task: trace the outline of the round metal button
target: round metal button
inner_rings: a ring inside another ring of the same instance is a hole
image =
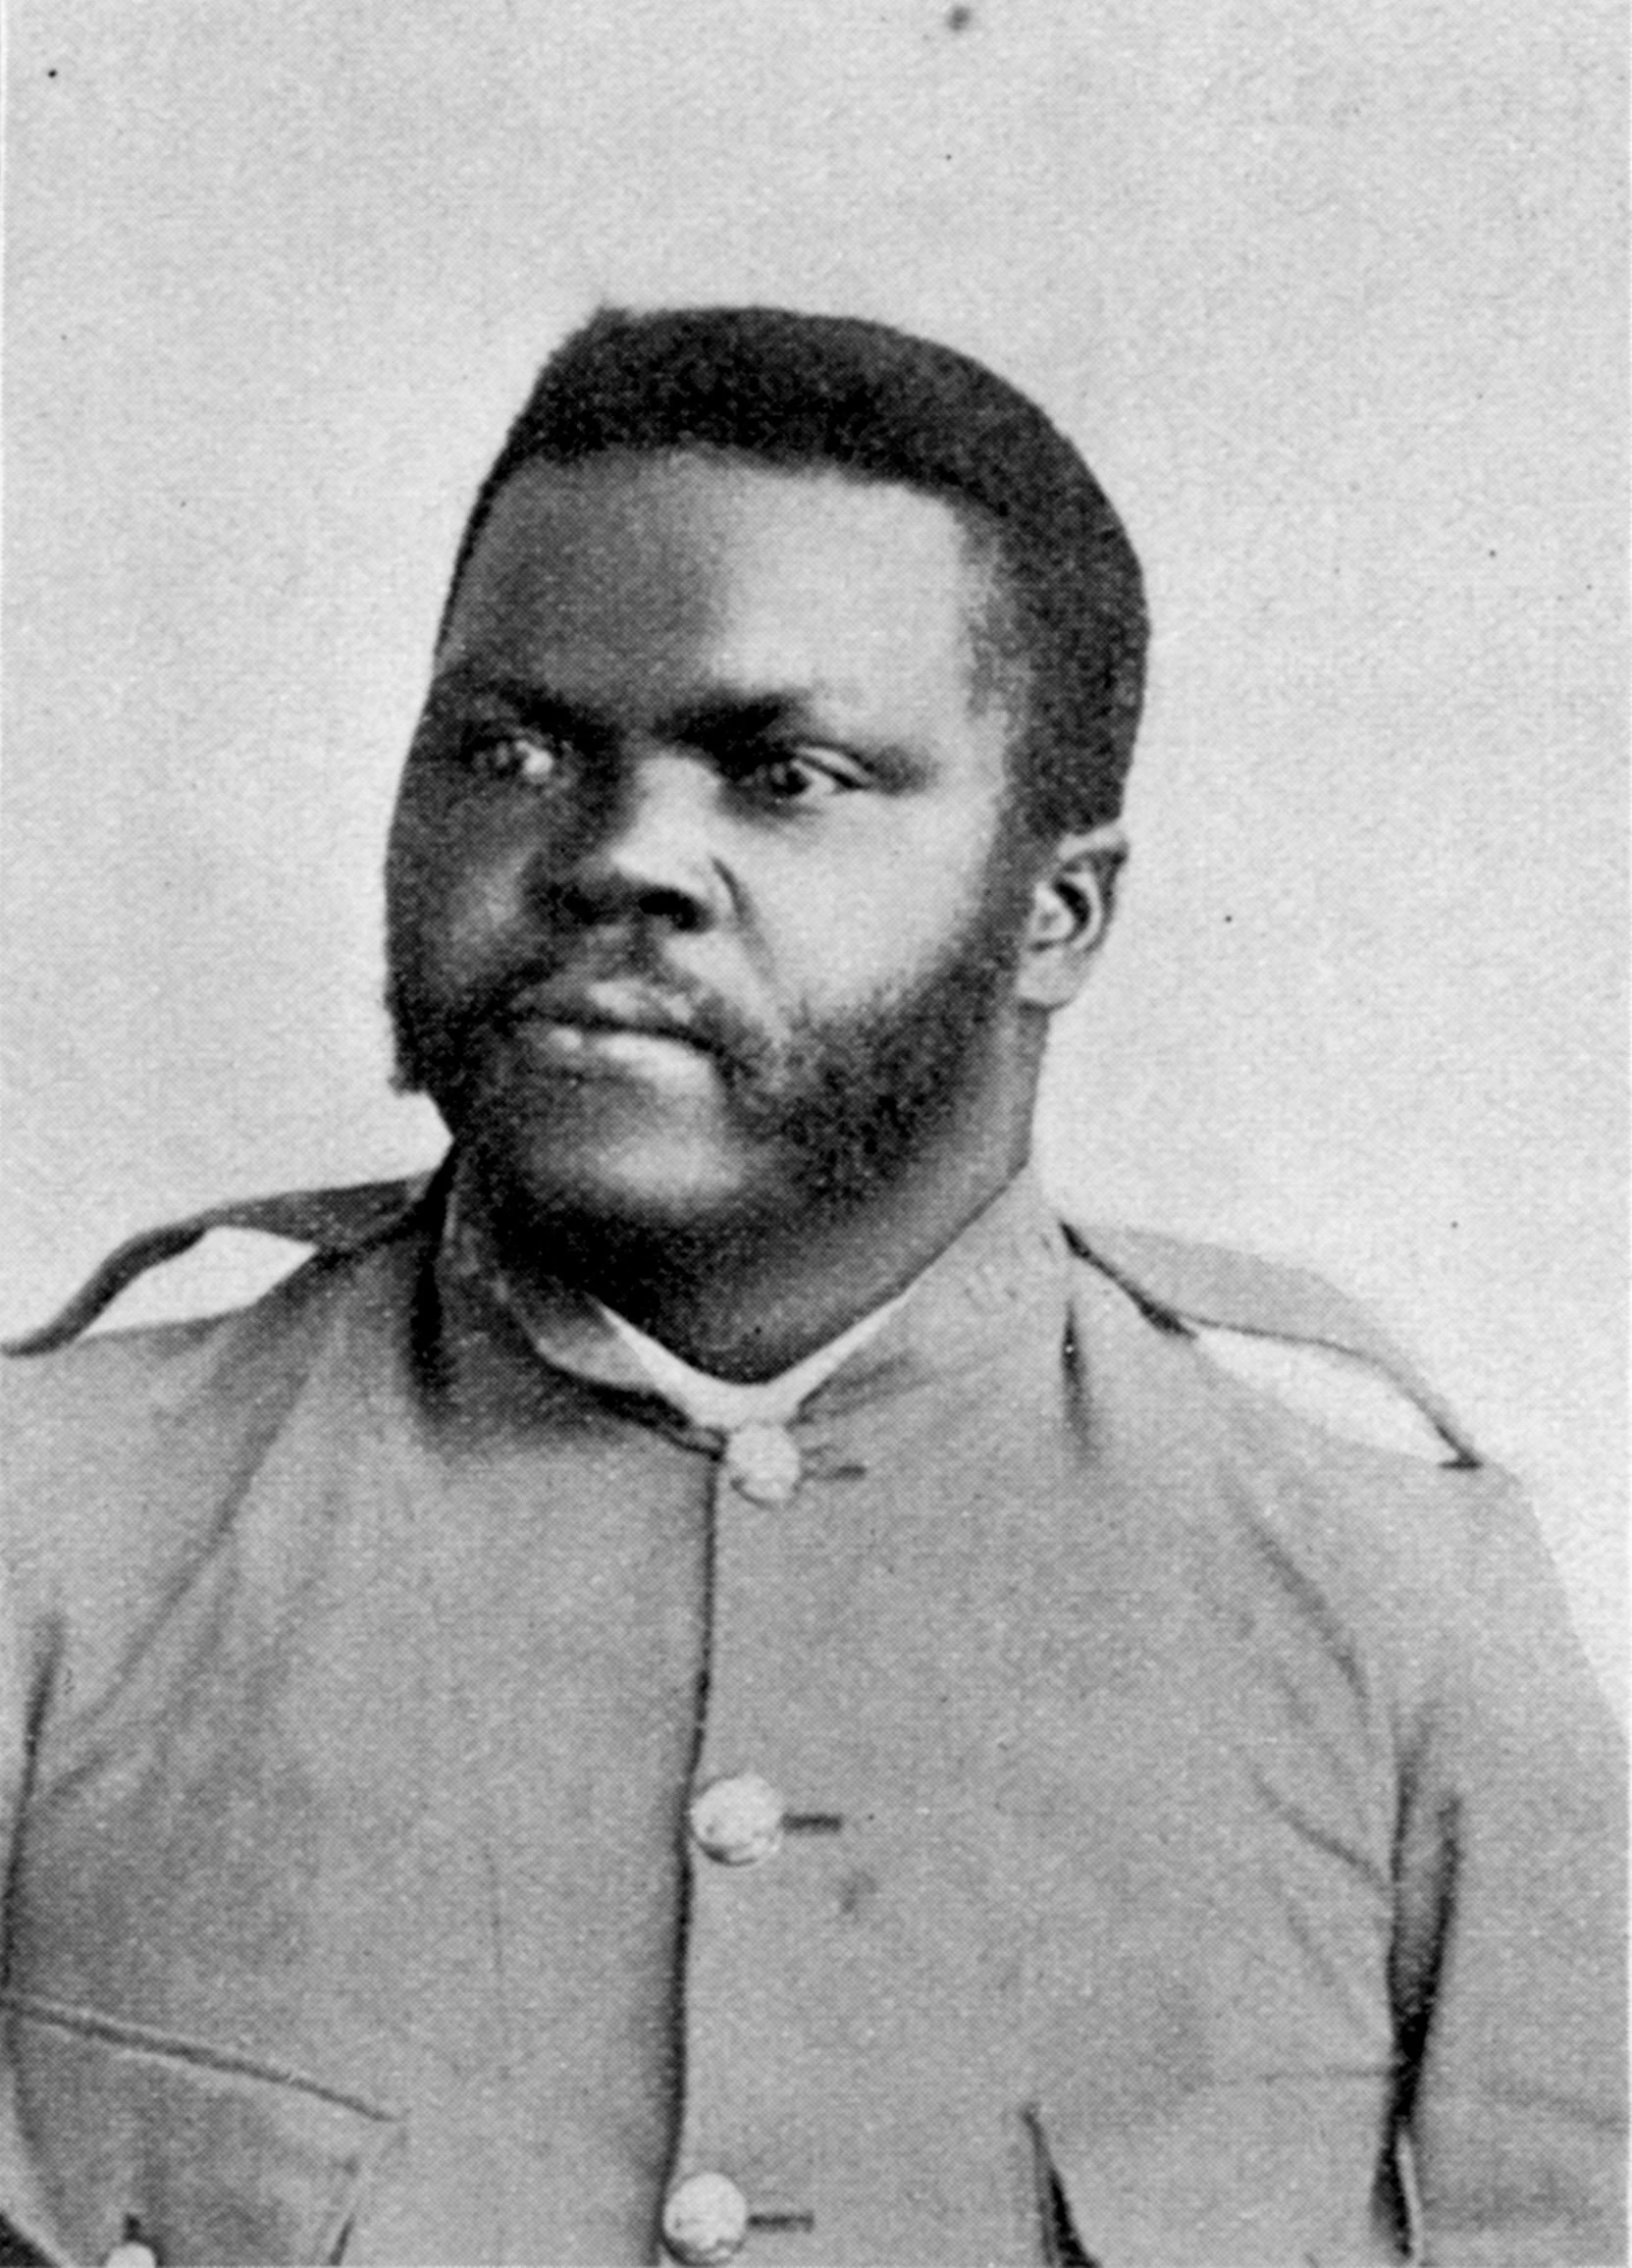
[[[696,2268],[710,2268],[732,2258],[745,2242],[749,2221],[748,2200],[729,2178],[713,2172],[701,2172],[681,2181],[668,2194],[661,2217],[664,2245],[675,2258]]]
[[[798,1488],[802,1467],[800,1452],[790,1434],[780,1426],[756,1423],[742,1426],[727,1435],[724,1452],[725,1469],[734,1486],[752,1501],[766,1506],[787,1503]]]
[[[693,1800],[689,1814],[691,1831],[698,1844],[711,1858],[730,1867],[753,1864],[775,1852],[782,1837],[783,1802],[776,1790],[757,1775],[745,1774],[719,1779],[701,1791]]]
[[[157,2256],[149,2246],[136,2240],[127,2239],[116,2244],[105,2257],[103,2268],[158,2268]]]

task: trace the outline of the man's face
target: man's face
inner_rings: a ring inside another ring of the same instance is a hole
[[[1002,856],[1008,715],[972,696],[971,625],[987,590],[959,520],[939,501],[902,487],[675,452],[524,468],[501,493],[468,564],[404,777],[388,870],[392,1005],[403,1083],[427,1089],[496,1195],[531,1215],[684,1230],[862,1197],[979,1118],[982,1102],[1021,1073],[1014,986],[1026,890]]]

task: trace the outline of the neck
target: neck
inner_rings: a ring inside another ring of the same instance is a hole
[[[974,1153],[967,1149],[876,1191],[865,1205],[830,1214],[817,1209],[678,1231],[605,1219],[517,1218],[514,1204],[483,1197],[496,1250],[513,1282],[569,1280],[701,1371],[725,1380],[752,1382],[779,1375],[905,1290],[1010,1184],[1028,1153],[1028,1124],[999,1130]]]

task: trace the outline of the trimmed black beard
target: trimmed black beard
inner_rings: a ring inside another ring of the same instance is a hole
[[[980,1079],[989,1029],[1011,992],[1020,950],[1025,891],[1012,861],[998,854],[966,922],[929,969],[843,1016],[804,1019],[776,1050],[715,1010],[703,1016],[726,1081],[732,1114],[743,1134],[779,1149],[787,1189],[814,1210],[851,1210],[902,1176],[967,1106]],[[491,1194],[500,1200],[506,1145],[501,1128],[477,1124],[464,1101],[472,1040],[516,979],[450,1006],[427,998],[413,966],[413,930],[397,910],[390,929],[387,1004],[395,1037],[397,1089],[431,1094],[455,1138],[475,1153]],[[636,940],[617,965],[644,976],[660,976],[660,946]],[[553,957],[577,959],[568,945]]]

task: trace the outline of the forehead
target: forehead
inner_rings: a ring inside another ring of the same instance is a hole
[[[863,481],[828,468],[790,470],[687,450],[658,454],[606,454],[572,466],[525,465],[501,490],[469,560],[439,659],[446,664],[499,647],[512,664],[526,653],[591,676],[708,658],[709,672],[753,683],[822,682],[836,687],[903,678],[923,689],[935,681],[967,700],[973,653],[971,627],[987,597],[988,571],[962,521],[948,503],[898,484]]]

